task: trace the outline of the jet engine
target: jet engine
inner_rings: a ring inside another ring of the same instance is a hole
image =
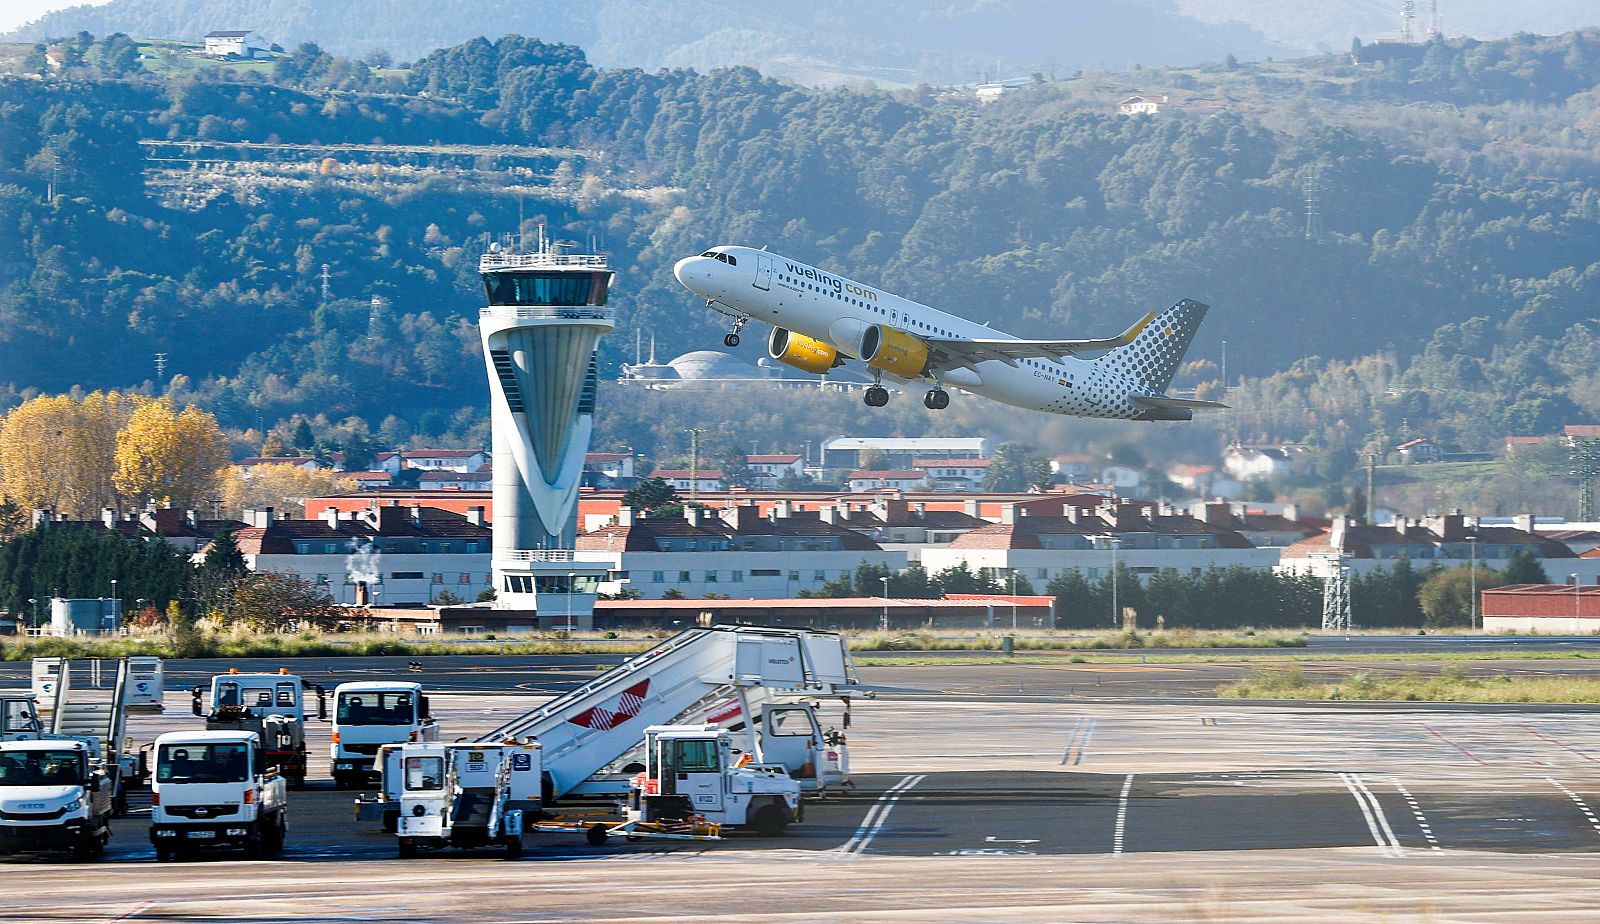
[[[929,348],[926,342],[912,334],[879,324],[869,327],[864,333],[860,342],[861,357],[869,367],[881,370],[902,378],[913,379],[923,377],[928,371]]]
[[[842,363],[835,348],[813,338],[781,328],[774,328],[769,338],[768,351],[770,358],[812,374],[823,374]]]

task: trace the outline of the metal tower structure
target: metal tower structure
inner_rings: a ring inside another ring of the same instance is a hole
[[[1350,597],[1350,564],[1353,557],[1343,551],[1325,556],[1331,567],[1324,579],[1324,593],[1322,627],[1324,631],[1350,631],[1353,627]]]
[[[1305,212],[1305,236],[1307,240],[1317,240],[1321,234],[1320,197],[1320,168],[1313,167],[1308,173],[1304,182]]]
[[[1569,441],[1570,474],[1577,478],[1579,483],[1579,506],[1578,519],[1582,522],[1592,522],[1595,514],[1593,491],[1593,479],[1600,474],[1600,440],[1572,437]]]
[[[567,626],[584,629],[590,624],[599,582],[609,574],[605,562],[580,562],[574,554],[578,492],[592,428],[597,386],[596,350],[599,339],[614,328],[614,314],[605,304],[614,275],[604,255],[567,253],[545,238],[542,227],[532,248],[510,240],[493,243],[479,262],[489,304],[480,311],[480,331],[489,377],[493,447],[493,532],[492,563],[497,607],[536,610],[544,623],[546,614],[565,615]]]
[[[1415,44],[1415,33],[1416,5],[1415,0],[1402,0],[1401,7],[1401,43],[1408,44]]]

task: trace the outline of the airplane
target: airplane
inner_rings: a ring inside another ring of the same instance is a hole
[[[740,246],[720,245],[676,262],[673,272],[679,282],[733,322],[724,345],[737,347],[742,327],[753,319],[774,325],[766,346],[770,358],[813,374],[824,374],[852,359],[863,361],[873,374],[873,384],[863,392],[865,404],[883,408],[890,398],[882,378],[931,384],[923,404],[932,411],[949,407],[947,385],[1019,408],[1083,417],[1162,421],[1192,420],[1194,410],[1226,408],[1215,402],[1168,396],[1165,392],[1209,306],[1186,298],[1160,312],[1149,312],[1116,337],[1080,340],[1026,340],[774,253]],[[1079,359],[1078,353],[1101,353],[1093,359]]]

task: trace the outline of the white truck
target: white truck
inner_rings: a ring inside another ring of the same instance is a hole
[[[45,736],[45,732],[38,713],[37,704],[34,693],[26,691],[0,691],[0,742],[35,740]]]
[[[90,741],[37,739],[0,742],[0,853],[68,852],[77,860],[95,859],[102,853],[110,837],[109,821],[113,814],[115,782],[93,757]]]
[[[419,683],[379,681],[341,683],[334,691],[334,717],[330,748],[331,773],[339,789],[370,788],[381,779],[376,756],[383,745],[439,741],[439,726],[431,717],[428,699]]]
[[[763,836],[778,836],[792,823],[803,819],[801,787],[782,767],[749,763],[750,755],[740,755],[733,749],[734,733],[714,725],[654,725],[645,730],[644,769],[634,777],[621,822],[580,822],[576,825],[556,821],[534,826],[537,831],[561,831],[583,826],[590,844],[599,846],[612,834],[623,834],[629,838],[718,839],[725,828],[748,828]]]
[[[424,849],[502,847],[508,857],[521,856],[524,812],[538,810],[543,775],[538,744],[477,742],[473,743],[415,743],[395,747],[402,785],[397,829],[399,857],[408,859]]]
[[[235,670],[213,677],[210,686],[210,711],[204,710],[201,688],[192,689],[194,715],[205,717],[207,730],[256,733],[268,765],[275,766],[294,788],[303,788],[307,774],[308,752],[305,737],[306,718],[304,692],[309,687],[301,678],[282,669],[277,673],[241,673]],[[326,692],[319,686],[310,686],[318,698],[318,718],[327,719]]]
[[[151,838],[159,861],[171,860],[188,851],[241,848],[254,858],[277,853],[283,846],[287,828],[287,796],[285,779],[269,761],[258,736],[254,732],[200,731],[161,734],[155,741],[155,771],[152,783]]]

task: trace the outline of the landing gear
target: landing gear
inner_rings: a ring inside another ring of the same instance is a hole
[[[887,389],[880,385],[873,385],[866,389],[863,396],[863,400],[866,405],[870,407],[883,407],[887,405],[889,398],[889,394]]]
[[[926,393],[924,400],[925,407],[929,409],[938,410],[948,408],[950,401],[949,393],[940,387],[936,387]]]
[[[732,318],[732,329],[724,338],[724,344],[729,348],[734,348],[740,345],[741,339],[739,334],[742,328],[749,320],[749,316],[732,310],[713,299],[707,299],[707,307],[719,313]]]
[[[736,347],[740,344],[741,340],[740,336],[736,333],[731,333],[731,332],[724,336],[724,342],[725,346],[732,348]]]

